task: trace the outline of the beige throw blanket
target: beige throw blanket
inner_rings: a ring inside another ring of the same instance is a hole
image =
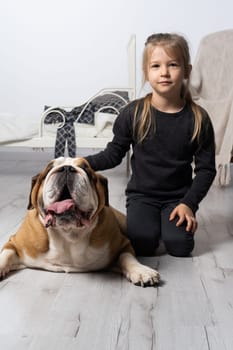
[[[191,91],[194,101],[206,109],[209,114],[212,121],[215,132],[216,144],[216,158],[217,174],[214,183],[223,186],[229,184],[230,180],[230,163],[233,145],[233,29],[210,34],[206,36],[201,40],[191,75],[190,84]]]

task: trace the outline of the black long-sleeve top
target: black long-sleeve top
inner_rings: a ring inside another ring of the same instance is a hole
[[[131,146],[133,151],[131,159],[132,175],[127,186],[126,194],[137,193],[152,197],[159,202],[165,203],[177,200],[189,206],[195,212],[198,208],[199,203],[207,193],[214,179],[216,173],[215,164],[215,144],[213,127],[207,112],[203,110],[203,116],[200,137],[191,142],[194,126],[194,115],[190,105],[186,104],[182,110],[176,113],[167,113],[156,110],[152,105],[151,108],[152,117],[155,118],[155,123],[156,129],[154,133],[150,133],[141,144],[137,142],[133,128],[133,121],[136,104],[136,100],[127,105],[119,115],[114,123],[113,130],[114,136],[112,141],[107,145],[106,149],[94,155],[91,155],[86,158],[94,170],[102,170],[112,168],[119,164]],[[142,101],[140,104],[139,114],[142,107]],[[194,177],[193,174],[193,169],[192,164],[194,164]]]

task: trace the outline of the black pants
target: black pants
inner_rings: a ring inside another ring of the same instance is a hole
[[[176,228],[176,222],[178,221],[178,217],[172,221],[169,221],[169,217],[171,212],[179,202],[174,202],[167,204],[162,204],[157,202],[153,199],[140,195],[130,195],[127,199],[127,235],[135,249],[136,255],[143,256],[153,256],[159,244],[159,240],[163,241],[168,253],[173,256],[182,257],[189,256],[194,247],[194,234],[186,231],[186,221],[180,226]]]

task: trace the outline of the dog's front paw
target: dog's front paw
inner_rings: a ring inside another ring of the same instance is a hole
[[[0,255],[0,280],[1,280],[9,273],[10,269],[9,265],[8,265],[3,258],[2,260]]]
[[[19,260],[14,250],[10,249],[3,249],[0,254],[0,279],[3,279],[12,269],[13,263],[16,264],[14,269],[18,269],[17,264],[18,266],[18,260]]]
[[[160,280],[160,276],[158,272],[156,270],[144,265],[138,263],[129,270],[128,270],[126,274],[126,278],[134,284],[140,286],[144,287],[149,286],[153,286],[158,285],[158,284]]]

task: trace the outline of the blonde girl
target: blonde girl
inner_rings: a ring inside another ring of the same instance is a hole
[[[213,128],[207,112],[193,102],[189,89],[189,80],[191,69],[189,49],[187,42],[183,36],[170,33],[158,33],[147,37],[143,54],[142,70],[144,82],[148,82],[151,87],[151,93],[128,104],[116,119],[113,129],[114,135],[113,139],[102,152],[86,157],[94,170],[102,170],[114,167],[120,163],[128,150],[132,147],[132,155],[131,160],[132,174],[126,189],[127,227],[127,234],[132,243],[137,255],[147,256],[154,255],[161,239],[164,243],[167,252],[174,256],[189,256],[194,247],[194,234],[197,228],[197,221],[195,215],[200,202],[206,195],[212,183],[216,173],[215,166],[215,145]],[[192,165],[194,163],[194,177]]]

